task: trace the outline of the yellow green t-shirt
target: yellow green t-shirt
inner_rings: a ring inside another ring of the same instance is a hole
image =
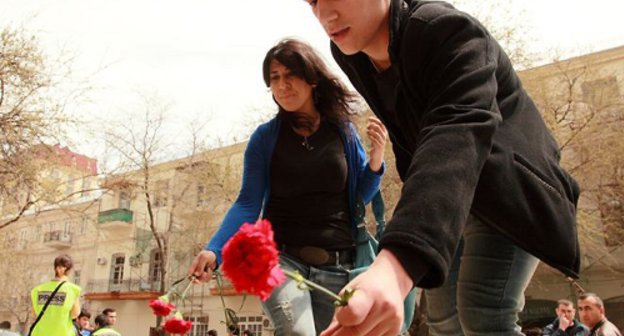
[[[81,292],[81,288],[73,283],[65,282],[60,288],[48,306],[44,314],[33,330],[32,336],[73,336],[75,333],[71,317],[71,310],[75,302],[79,297]],[[59,284],[59,280],[51,280],[35,287],[31,292],[31,298],[34,311],[38,316],[48,298]]]
[[[119,333],[111,328],[107,327],[99,329],[92,334],[94,336],[122,336]]]

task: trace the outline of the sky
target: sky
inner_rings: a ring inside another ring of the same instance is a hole
[[[206,124],[206,137],[217,137],[227,142],[234,138],[245,138],[260,115],[268,115],[275,110],[270,94],[262,79],[261,65],[265,52],[280,39],[287,36],[305,39],[320,51],[333,68],[339,72],[329,53],[329,42],[306,3],[300,0],[241,0],[237,1],[217,0],[2,0],[0,23],[23,27],[39,39],[45,52],[52,55],[65,51],[75,56],[72,64],[74,81],[87,80],[93,88],[88,94],[89,98],[69,104],[68,110],[98,123],[108,120],[120,121],[143,112],[139,99],[140,95],[158,96],[160,101],[171,104],[167,116],[167,126],[172,138],[184,136],[188,123]],[[621,15],[624,11],[624,0],[463,0],[460,8],[472,13],[491,1],[498,3],[494,16],[506,20],[511,17],[521,25],[532,50],[537,52],[554,47],[568,55],[600,50],[624,45],[624,26]],[[89,151],[95,139],[87,139],[77,145],[81,151]]]

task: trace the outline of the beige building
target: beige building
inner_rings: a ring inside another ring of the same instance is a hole
[[[82,165],[55,161],[42,175],[60,183],[54,189],[63,197],[76,193],[62,202],[39,205],[24,214],[19,220],[3,230],[0,248],[2,277],[0,281],[0,320],[11,320],[15,330],[26,330],[32,321],[29,291],[37,284],[53,277],[52,260],[59,254],[67,253],[73,258],[75,265],[73,281],[82,287],[81,304],[94,315],[106,308],[114,308],[119,318],[114,328],[124,335],[148,335],[157,322],[148,305],[149,300],[159,297],[161,290],[162,261],[166,264],[165,289],[175,280],[185,276],[192,259],[218,227],[225,212],[233,201],[239,189],[244,143],[149,167],[147,185],[144,171],[140,170],[103,178],[100,182],[101,190],[81,193],[82,189],[97,187],[97,172],[84,173]],[[195,323],[190,336],[205,335],[208,330],[215,329],[225,336],[224,311],[217,284],[214,280],[206,284],[192,286],[186,300],[177,303],[180,312]],[[271,328],[263,315],[258,298],[237,295],[226,280],[221,289],[226,307],[236,312],[242,330],[249,329],[256,335],[271,335]],[[168,253],[159,253],[153,231],[167,246]],[[59,155],[88,159],[59,146]],[[90,164],[95,168],[96,160],[89,159]],[[85,182],[77,176],[85,176]]]
[[[92,311],[101,311],[108,306],[117,310],[118,323],[115,328],[124,335],[149,335],[150,329],[156,326],[156,320],[148,306],[149,300],[159,297],[161,286],[161,261],[166,263],[165,289],[174,281],[185,276],[192,260],[220,224],[221,219],[236,195],[240,182],[244,143],[156,165],[149,168],[149,181],[145,187],[145,171],[139,170],[107,178],[106,184],[109,189],[102,198],[97,223],[98,239],[96,251],[92,256],[93,272],[86,282],[85,299]],[[209,329],[215,329],[221,334],[225,334],[224,313],[215,280],[207,284],[192,286],[185,302],[176,302],[181,313],[195,323],[189,336],[204,335]],[[254,331],[256,335],[261,335],[264,319],[258,298],[236,295],[229,284],[224,284],[223,293],[226,306],[237,312],[242,326]],[[159,253],[151,224],[163,243],[167,244],[168,253]],[[152,213],[151,217],[148,208],[147,195]]]
[[[42,154],[39,159],[46,162],[39,175],[42,187],[31,197],[36,202],[26,210],[21,218],[0,231],[0,295],[0,321],[7,320],[11,322],[15,330],[25,330],[34,319],[31,313],[30,291],[35,285],[48,280],[54,276],[53,261],[56,256],[63,253],[71,254],[75,262],[74,280],[81,285],[85,283],[84,275],[90,273],[94,267],[89,257],[94,251],[96,236],[94,224],[99,210],[99,193],[97,189],[97,164],[96,160],[71,152],[68,148],[57,146],[40,148]],[[4,203],[0,211],[0,222],[5,222],[14,216],[12,203]]]
[[[582,253],[580,286],[587,291],[597,293],[605,301],[608,318],[622,329],[624,325],[624,86],[624,46],[601,51],[523,71],[521,75],[524,85],[535,100],[562,147],[562,163],[580,183],[582,191],[579,207],[578,222]],[[551,321],[557,299],[567,298],[575,302],[578,289],[558,273],[542,265],[538,270],[527,292],[527,304],[524,314],[524,321],[534,320]]]

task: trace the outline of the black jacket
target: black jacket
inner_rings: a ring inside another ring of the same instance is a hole
[[[372,109],[388,127],[399,173],[404,183],[401,197],[380,243],[380,247],[393,251],[417,285],[426,288],[441,285],[445,279],[468,216],[470,212],[522,248],[569,276],[578,277],[580,257],[575,217],[579,189],[577,184],[559,165],[560,153],[537,108],[525,91],[507,56],[495,40],[477,20],[445,3],[404,0],[392,0],[390,12],[390,59],[401,75],[395,106],[398,122],[393,123],[383,114],[382,105],[374,79],[375,70],[365,54],[345,55],[332,43],[332,52],[337,62]]]
[[[543,336],[587,336],[590,334],[590,330],[584,325],[577,320],[574,320],[573,324],[567,328],[563,332],[559,327],[559,318],[556,318],[554,322],[544,327],[543,332]]]

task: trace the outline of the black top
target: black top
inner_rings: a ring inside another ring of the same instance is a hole
[[[476,19],[442,2],[410,0],[391,0],[389,21],[390,41],[388,50],[391,62],[398,69],[399,81],[394,111],[399,122],[396,126],[386,114],[375,76],[377,72],[363,52],[345,56],[332,42],[332,53],[338,64],[375,113],[386,124],[393,143],[397,169],[404,184],[400,199],[380,241],[380,248],[393,251],[416,285],[427,288],[441,285],[446,278],[457,246],[470,213],[525,250],[572,277],[578,277],[580,255],[575,219],[579,188],[575,181],[560,167],[558,146],[548,130],[537,108],[525,91],[509,59],[498,43]],[[427,263],[424,267],[416,261]]]
[[[342,140],[338,131],[333,125],[323,121],[316,132],[307,138],[297,134],[289,123],[281,123],[277,142],[272,156],[270,170],[271,192],[264,216],[272,222],[277,244],[287,244],[291,246],[316,246],[331,250],[340,250],[353,246],[354,242],[350,223],[347,184],[348,169]]]

